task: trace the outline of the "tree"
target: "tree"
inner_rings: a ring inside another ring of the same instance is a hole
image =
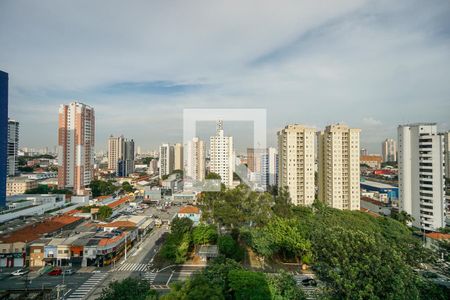
[[[171,225],[171,232],[175,235],[182,236],[182,235],[191,231],[193,225],[193,221],[191,219],[187,218],[180,218],[176,217],[172,220]]]
[[[216,242],[218,234],[217,233],[216,227],[213,225],[199,224],[198,226],[193,229],[192,235],[193,241],[195,245],[213,244]]]
[[[267,274],[266,277],[267,283],[268,283],[272,299],[281,300],[288,300],[293,299],[302,300],[306,298],[303,292],[297,285],[295,280],[293,276],[282,270],[279,274]]]
[[[414,218],[406,212],[404,211],[397,212],[393,211],[390,216],[394,219],[405,225],[406,225],[414,220]]]
[[[135,189],[133,187],[130,183],[126,181],[127,182],[123,182],[122,185],[122,189],[127,193],[135,192],[134,191]]]
[[[230,235],[226,234],[228,235],[223,235],[219,236],[218,241],[218,246],[220,253],[224,255],[226,258],[230,258],[236,260],[236,261],[240,261],[243,259],[244,255],[244,248],[240,247],[236,240]]]
[[[204,275],[201,273],[199,274],[194,274],[191,278],[187,280],[182,284],[178,283],[171,286],[171,290],[168,294],[164,295],[161,299],[166,300],[179,300],[183,299],[190,300],[220,300],[225,299],[222,290],[219,286],[215,284],[211,284],[210,280]]]
[[[158,293],[154,290],[151,289],[146,281],[137,279],[132,277],[129,277],[121,281],[114,281],[109,284],[107,288],[104,288],[101,295],[98,299],[101,300],[154,300],[158,299]]]
[[[229,281],[229,285],[234,296],[234,299],[239,300],[258,300],[271,299],[270,290],[265,277],[263,273],[261,273],[243,270],[231,270],[228,275]]]
[[[98,214],[98,218],[103,221],[107,219],[112,215],[113,211],[111,207],[107,206],[101,206],[99,209]]]
[[[110,180],[109,181],[97,180],[92,180],[90,184],[91,191],[94,198],[101,196],[107,195],[111,195],[112,194],[120,188],[114,185],[114,181]]]

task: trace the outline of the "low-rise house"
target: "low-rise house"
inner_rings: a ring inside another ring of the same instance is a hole
[[[187,206],[180,208],[180,209],[177,214],[178,218],[188,218],[192,220],[194,224],[195,225],[197,225],[199,223],[201,216],[201,210],[198,208],[194,206]]]

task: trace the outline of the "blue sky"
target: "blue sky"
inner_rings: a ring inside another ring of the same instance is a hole
[[[268,117],[268,143],[275,145],[276,131],[290,123],[300,123],[322,128],[329,123],[342,122],[362,129],[362,145],[374,153],[380,152],[380,143],[384,138],[395,137],[397,124],[424,121],[438,122],[441,130],[450,130],[450,2],[446,0],[427,1],[423,0],[375,1],[352,0],[336,1],[138,1],[125,1],[21,1],[5,0],[0,2],[0,69],[10,73],[10,116],[21,122],[21,145],[38,147],[55,145],[57,137],[57,113],[59,104],[79,100],[96,108],[97,149],[106,149],[106,138],[111,134],[124,134],[145,149],[156,149],[160,143],[182,141],[182,108],[266,108]],[[251,135],[251,124],[225,124],[225,130],[234,135],[238,149],[245,149]],[[206,136],[214,129],[207,128],[201,133]]]

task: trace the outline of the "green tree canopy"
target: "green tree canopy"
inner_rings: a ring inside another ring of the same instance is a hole
[[[98,218],[101,220],[105,220],[109,218],[112,215],[113,211],[111,207],[105,205],[100,207],[98,213]]]
[[[121,281],[114,281],[109,284],[107,288],[104,288],[101,295],[97,300],[154,300],[158,299],[158,293],[154,290],[150,289],[149,285],[146,281],[137,279],[132,277],[129,277]]]
[[[218,235],[216,227],[213,225],[200,224],[194,228],[192,234],[193,241],[195,245],[214,244],[217,240]]]

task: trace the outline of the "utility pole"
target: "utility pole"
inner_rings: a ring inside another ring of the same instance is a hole
[[[127,236],[125,233],[125,262],[127,259]]]

